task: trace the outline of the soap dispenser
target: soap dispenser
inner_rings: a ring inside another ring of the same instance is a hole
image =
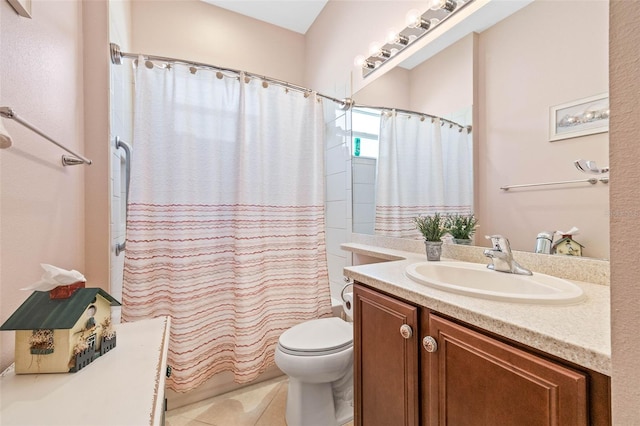
[[[537,234],[536,244],[534,252],[542,254],[551,254],[551,251],[553,243],[553,239],[555,232],[553,231],[544,231]]]

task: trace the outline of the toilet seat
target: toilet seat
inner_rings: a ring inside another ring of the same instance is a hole
[[[346,322],[339,318],[334,317],[307,321],[294,326],[283,333],[280,337],[278,342],[278,346],[281,351],[290,355],[305,356],[317,356],[338,353],[353,346],[353,328],[351,323]]]

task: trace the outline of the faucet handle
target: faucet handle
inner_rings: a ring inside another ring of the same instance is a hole
[[[502,251],[506,251],[506,252],[510,251],[510,244],[507,238],[501,235],[497,234],[493,235],[486,235],[485,238],[491,240],[492,244],[494,250]]]

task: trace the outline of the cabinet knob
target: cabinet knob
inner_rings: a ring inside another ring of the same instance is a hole
[[[401,334],[403,338],[408,339],[412,337],[413,333],[412,328],[411,326],[407,324],[403,324],[400,328],[400,334]]]
[[[423,338],[422,343],[424,348],[427,352],[432,353],[436,352],[438,347],[437,342],[434,338],[430,336],[427,336]]]

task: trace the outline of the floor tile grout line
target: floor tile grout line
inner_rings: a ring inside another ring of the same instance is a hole
[[[191,421],[197,421],[203,425],[214,426],[218,425],[201,420],[199,417],[202,413],[207,411],[211,406],[233,398],[246,392],[249,392],[263,387],[275,385],[273,392],[272,390],[273,395],[268,401],[265,408],[259,414],[254,425],[259,422],[280,392],[283,385],[287,385],[288,381],[286,376],[280,376],[257,383],[253,384],[222,394],[190,404],[199,408],[183,410],[189,406],[178,407],[175,411],[181,411],[172,416],[168,414],[166,419],[177,418],[187,419]],[[175,410],[170,410],[169,413]]]
[[[269,408],[274,401],[280,391],[282,387],[285,383],[285,380],[282,380],[277,386],[274,393],[273,392],[273,396],[269,402],[259,415],[254,424],[254,426],[258,424],[265,413]]]

